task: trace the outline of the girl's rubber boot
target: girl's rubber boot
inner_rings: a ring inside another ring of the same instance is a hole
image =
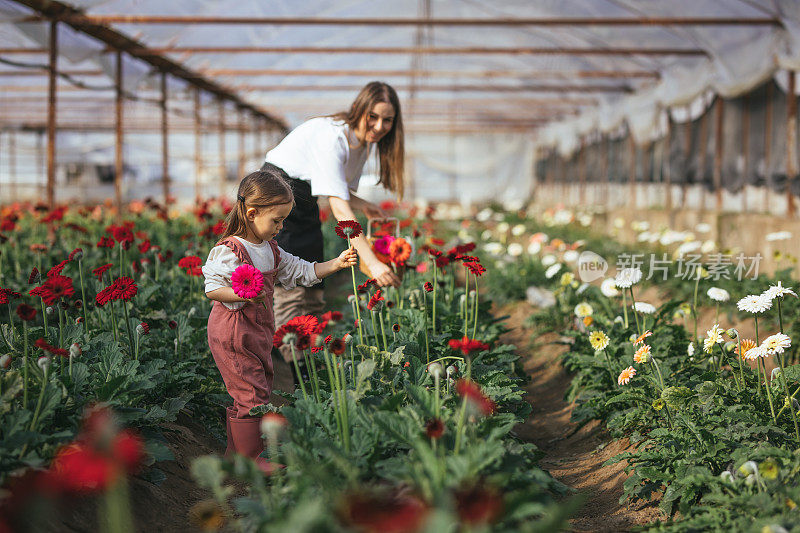
[[[254,460],[263,473],[269,475],[273,473],[279,466],[269,462],[264,458],[259,456],[264,450],[260,426],[261,418],[239,418],[229,417],[230,429],[230,433],[234,450],[233,451]]]
[[[230,422],[231,418],[235,418],[237,412],[234,407],[226,407],[226,424],[227,444],[226,449],[224,453],[224,457],[228,458],[235,451],[234,448],[231,430],[231,424]]]

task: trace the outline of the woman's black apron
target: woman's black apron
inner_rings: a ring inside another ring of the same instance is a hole
[[[316,197],[312,196],[310,183],[299,179],[291,178],[288,180],[294,195],[295,205],[289,215],[284,221],[282,230],[276,237],[277,244],[287,252],[310,262],[324,262],[323,238],[319,213],[319,208]],[[323,285],[319,284],[314,287],[320,287]]]

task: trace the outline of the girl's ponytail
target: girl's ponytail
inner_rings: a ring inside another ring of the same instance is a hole
[[[262,208],[294,202],[294,197],[288,181],[289,177],[284,170],[270,163],[265,163],[260,170],[249,174],[240,182],[235,205],[228,214],[225,221],[225,229],[220,240],[232,236],[244,237],[247,233],[248,227],[246,212],[249,207]]]

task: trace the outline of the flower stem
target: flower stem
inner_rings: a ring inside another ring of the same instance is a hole
[[[775,414],[770,387],[769,381],[767,376],[765,367],[763,363],[763,358],[759,357],[758,364],[762,371],[763,371],[765,387],[769,403],[771,415],[774,423],[777,425],[777,420]]]
[[[432,324],[431,328],[432,332],[432,335],[436,336],[436,299],[438,286],[437,279],[437,269],[435,259],[433,261],[433,291],[432,314]]]
[[[692,312],[694,324],[694,332],[695,340],[699,346],[698,325],[697,302],[697,297],[701,272],[698,268],[698,270],[693,294]]]
[[[303,395],[306,400],[308,399],[308,395],[305,388],[304,382],[297,360],[295,352],[295,348],[293,343],[290,343],[290,349],[292,358]]]
[[[636,303],[632,286],[629,289],[631,295],[633,311],[634,317],[636,322],[637,330],[637,334],[640,335],[642,334],[642,330],[641,330],[638,317],[638,313],[635,308],[635,303]]]
[[[24,341],[23,362],[23,406],[27,409],[28,401],[29,370],[28,343],[28,333],[27,322],[23,320],[23,337]]]
[[[426,364],[430,364],[430,353],[429,349],[428,328],[427,298],[425,289],[423,288],[422,292],[423,300],[423,307],[424,331],[425,344],[426,356]]]
[[[43,400],[44,394],[48,381],[48,375],[49,365],[45,367],[43,373],[42,384],[37,402],[31,422],[29,429],[29,431],[34,431],[41,408]]]
[[[454,454],[458,454],[460,450],[461,443],[464,427],[464,422],[466,413],[467,401],[466,397],[463,397],[461,408],[459,412],[459,417],[457,422],[456,435],[456,439],[454,449]]]
[[[350,267],[353,287],[353,293],[356,299],[355,306],[356,304],[356,311],[358,323],[359,337],[360,344],[364,345],[361,316],[360,313],[360,306],[358,300],[359,299],[355,277],[355,270],[353,266]],[[349,235],[347,238],[348,250],[351,246]]]
[[[383,344],[384,350],[388,351],[387,337],[386,337],[383,320],[382,311],[378,311],[378,316],[380,325]]]
[[[131,354],[135,354],[133,335],[132,337],[132,332],[130,324],[129,316],[129,312],[127,308],[127,302],[123,299],[122,304],[124,311],[125,320],[128,337]]]
[[[84,282],[82,264],[82,259],[79,259],[78,262],[80,282],[81,288],[82,306],[81,306],[83,317],[84,330],[85,334],[89,333],[87,316],[86,309],[87,302],[85,296]]]
[[[782,354],[777,354],[777,358],[780,366],[780,375],[784,390],[788,400],[791,405],[791,398],[789,392],[788,385],[784,373],[784,363]],[[800,430],[798,429],[798,425],[797,416],[795,410],[792,405],[790,409],[794,426],[796,438],[799,444],[800,442]]]
[[[623,299],[624,324],[626,331],[629,326],[628,316],[627,309],[627,299],[625,290],[623,289],[622,293]]]
[[[474,278],[475,286],[474,312],[473,326],[472,337],[470,338],[475,338],[477,331],[479,304],[478,278],[477,274]]]

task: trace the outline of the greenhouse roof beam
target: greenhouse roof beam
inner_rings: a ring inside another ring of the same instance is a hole
[[[286,124],[243,100],[211,81],[199,76],[182,65],[154,52],[135,40],[109,27],[90,21],[86,15],[65,3],[54,0],[15,0],[20,4],[35,10],[47,19],[56,20],[67,17],[64,22],[76,30],[107,44],[113,52],[120,50],[149,64],[158,70],[187,81],[194,86],[233,103],[239,108],[248,110],[272,123],[274,127],[286,131]]]
[[[76,19],[97,24],[202,24],[225,25],[263,25],[304,26],[313,25],[336,26],[426,26],[455,27],[459,26],[482,27],[502,27],[541,26],[545,27],[604,26],[779,26],[780,21],[772,17],[572,17],[477,18],[407,17],[402,18],[342,17],[254,17],[216,16],[134,15],[118,14],[100,15],[66,14],[57,18],[66,22]],[[42,20],[43,17],[25,17],[19,21],[25,22]]]
[[[613,85],[590,85],[522,85],[518,86],[490,85],[437,85],[433,86],[417,85],[413,89],[422,92],[633,92],[632,88],[627,86]],[[356,92],[361,89],[360,85],[243,85],[234,85],[235,90],[260,92],[301,91],[339,91]],[[392,85],[396,91],[406,91],[411,90],[411,85]]]

